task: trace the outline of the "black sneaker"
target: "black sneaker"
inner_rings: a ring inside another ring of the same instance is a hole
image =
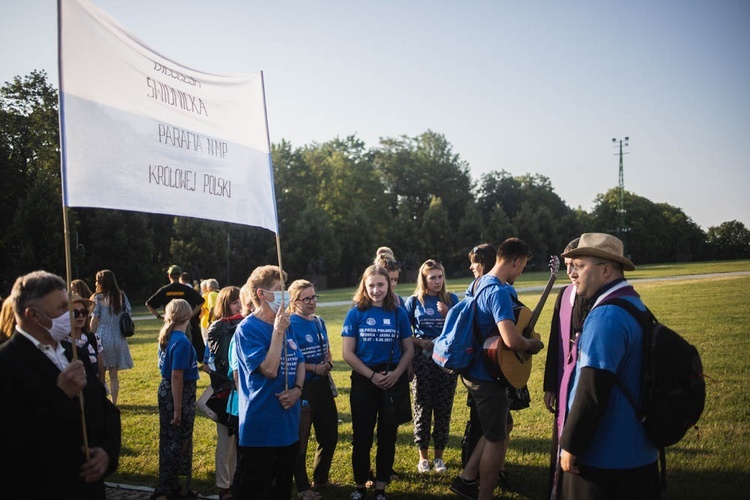
[[[375,500],[386,500],[386,498],[385,491],[381,490],[375,490]]]
[[[509,482],[508,482],[506,474],[504,470],[501,470],[498,475],[497,483],[497,487],[498,486],[508,491],[514,491],[513,488]]]
[[[471,500],[476,500],[478,497],[478,487],[476,481],[467,481],[460,477],[461,476],[456,476],[452,481],[450,488],[451,491],[464,498]]]

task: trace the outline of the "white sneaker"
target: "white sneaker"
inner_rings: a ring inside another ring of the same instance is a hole
[[[442,458],[436,458],[433,462],[433,468],[436,473],[442,473],[447,471],[447,468]]]
[[[418,463],[417,469],[419,473],[428,473],[430,472],[430,468],[429,461],[426,459],[421,459]]]

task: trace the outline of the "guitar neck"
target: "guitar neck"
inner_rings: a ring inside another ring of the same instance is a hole
[[[532,332],[537,321],[540,315],[546,301],[550,293],[554,283],[556,279],[556,274],[552,273],[548,281],[537,305],[533,311],[531,318],[528,324],[524,330],[524,333],[528,332]]]

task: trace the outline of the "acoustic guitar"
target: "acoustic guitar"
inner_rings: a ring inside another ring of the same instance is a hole
[[[517,352],[507,347],[498,333],[485,340],[483,347],[483,353],[485,365],[492,376],[499,379],[504,377],[510,385],[518,389],[526,385],[530,376],[532,364],[532,355],[526,352]],[[556,256],[551,256],[549,264],[550,276],[538,303],[533,312],[526,305],[520,308],[516,322],[517,327],[525,338],[529,339],[533,338],[540,339],[540,335],[533,330],[556,279],[556,274],[559,270],[561,260]]]

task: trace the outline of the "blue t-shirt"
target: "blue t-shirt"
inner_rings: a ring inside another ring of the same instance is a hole
[[[194,348],[184,332],[180,331],[173,331],[170,335],[167,346],[165,351],[158,347],[158,367],[163,378],[170,380],[172,375],[172,370],[184,370],[183,377],[183,381],[189,381],[198,380],[200,377],[198,369],[197,355]]]
[[[366,365],[370,367],[388,363],[391,351],[394,350],[390,366],[395,367],[399,362],[402,355],[401,343],[395,339],[405,339],[411,337],[411,330],[406,312],[403,308],[398,307],[393,311],[387,311],[381,307],[373,306],[362,312],[355,307],[349,310],[343,324],[342,337],[352,337],[356,339],[355,355]]]
[[[325,360],[325,356],[330,348],[326,327],[322,318],[316,316],[314,320],[308,320],[296,314],[290,315],[290,328],[294,333],[298,340],[300,349],[304,357],[304,363],[319,364]],[[312,372],[306,372],[306,380],[317,380],[323,378],[319,375],[316,375]]]
[[[432,340],[441,334],[445,319],[438,310],[437,305],[440,297],[432,295],[423,296],[424,306],[419,300],[417,296],[411,296],[407,299],[404,307],[410,319],[414,332],[414,337]],[[456,304],[458,301],[456,294],[450,293],[451,303],[447,304],[449,308]]]
[[[289,389],[296,383],[296,373],[298,365],[304,361],[296,338],[289,328],[285,334],[286,350],[286,360],[282,346],[281,360],[276,378],[267,378],[260,372],[260,365],[265,359],[271,343],[273,326],[251,315],[239,324],[235,333],[235,354],[237,358],[238,373],[239,417],[239,445],[247,447],[281,447],[290,445],[298,440],[300,413],[300,400],[287,411],[283,408],[276,395],[282,393],[285,387],[284,371]]]
[[[496,276],[485,275],[479,278],[474,294],[476,296],[481,291],[476,300],[476,310],[475,317],[483,339],[488,338],[490,333],[497,333],[496,324],[501,321],[508,320],[515,322],[514,305],[511,294],[512,287],[501,282]],[[480,351],[465,374],[469,379],[489,381],[496,380],[489,373],[486,368]],[[489,288],[482,290],[483,287]]]
[[[584,366],[612,372],[624,382],[632,394],[639,395],[643,333],[635,318],[622,308],[612,305],[595,306],[587,317],[578,342],[579,353],[568,399],[568,411],[573,405],[581,370]],[[610,469],[634,468],[653,463],[657,458],[657,449],[646,436],[643,426],[637,418],[633,408],[621,389],[614,384],[607,408],[596,429],[588,449],[576,457],[581,464]],[[640,309],[646,309],[640,299],[627,297]]]

